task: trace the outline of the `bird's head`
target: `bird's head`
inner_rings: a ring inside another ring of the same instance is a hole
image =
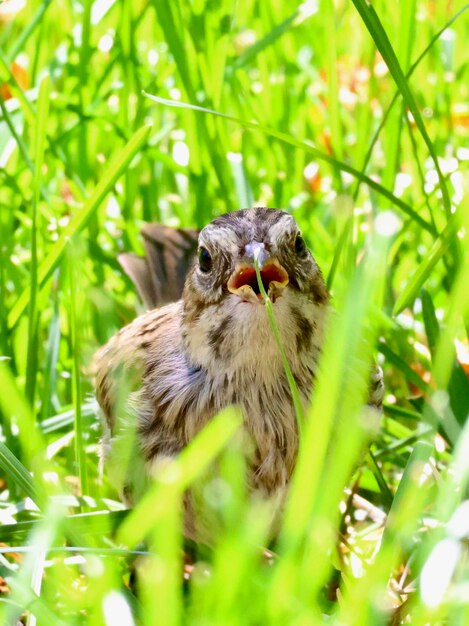
[[[284,211],[265,208],[253,208],[229,213],[216,218],[199,233],[198,252],[186,280],[183,296],[183,336],[188,357],[193,364],[202,366],[214,376],[236,376],[235,372],[244,372],[247,381],[250,376],[273,380],[282,367],[257,280],[255,264],[258,263],[264,288],[272,302],[282,341],[293,366],[305,367],[318,352],[327,311],[328,294],[321,272],[306,246],[294,218]]]
[[[294,218],[284,211],[265,208],[255,208],[232,212],[216,218],[200,232],[196,259],[188,276],[184,293],[184,300],[210,304],[220,303],[224,300],[233,304],[244,303],[245,307],[263,305],[254,263],[258,263],[264,288],[274,303],[285,295],[302,295],[314,302],[321,303],[327,301],[328,295],[320,270],[307,247]]]

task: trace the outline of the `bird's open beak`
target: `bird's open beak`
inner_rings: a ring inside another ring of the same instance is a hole
[[[273,302],[280,295],[290,280],[286,271],[276,258],[269,256],[262,243],[254,242],[247,245],[245,249],[245,256],[241,263],[237,265],[235,271],[228,280],[227,287],[230,292],[237,295],[242,299],[246,301],[257,302],[262,301],[262,294],[261,294],[256,274],[255,265],[256,259],[259,266],[262,282],[265,290]]]

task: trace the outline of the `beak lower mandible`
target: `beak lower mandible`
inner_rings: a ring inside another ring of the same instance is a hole
[[[260,269],[262,269],[269,257],[270,256],[265,249],[264,243],[253,241],[245,246],[245,258],[254,265],[257,260]]]

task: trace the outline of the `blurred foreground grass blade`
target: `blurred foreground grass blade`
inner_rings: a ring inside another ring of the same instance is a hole
[[[240,125],[245,128],[258,131],[300,149],[305,152],[312,155],[319,160],[324,161],[336,168],[350,174],[370,187],[388,199],[416,222],[424,229],[433,234],[435,234],[433,226],[424,219],[416,212],[410,206],[374,180],[358,170],[318,149],[308,142],[298,140],[287,134],[261,125],[256,122],[245,121],[233,116],[200,106],[173,100],[166,99],[143,92],[145,96],[160,104],[173,107],[192,110],[220,117]]]
[[[226,409],[208,423],[183,451],[162,470],[161,474],[147,491],[145,495],[121,526],[118,533],[118,541],[129,546],[134,546],[143,541],[159,518],[164,514],[165,500],[173,492],[182,492],[187,489],[202,472],[207,469],[234,435],[241,425],[242,419],[238,411],[234,409]]]
[[[63,622],[48,606],[42,597],[41,590],[46,556],[48,548],[53,544],[59,531],[63,518],[63,511],[55,503],[50,502],[45,518],[36,524],[29,540],[37,551],[26,554],[22,566],[12,582],[12,599],[15,604],[8,605],[6,613],[6,624],[15,626],[23,610],[31,610],[41,623],[60,626]]]
[[[316,598],[329,576],[331,565],[330,555],[336,541],[335,529],[339,521],[339,505],[343,495],[343,488],[353,471],[358,458],[363,453],[366,440],[370,435],[364,416],[376,422],[379,417],[376,411],[369,414],[362,408],[366,402],[370,366],[375,335],[378,329],[370,314],[374,303],[378,306],[383,297],[384,271],[389,242],[386,238],[376,233],[366,257],[356,269],[352,279],[338,298],[342,312],[330,321],[310,409],[288,498],[284,522],[279,542],[279,551],[282,557],[277,566],[272,589],[271,619],[278,614],[281,618],[280,623],[289,623],[291,616],[291,598],[296,597],[305,611],[303,617],[306,623],[310,604],[307,598]],[[320,617],[313,611],[309,617]],[[301,583],[308,579],[307,587]]]
[[[34,139],[34,168],[31,226],[31,247],[29,299],[28,308],[28,336],[27,359],[25,391],[30,406],[34,407],[38,358],[38,346],[39,314],[37,308],[38,284],[38,233],[40,229],[38,221],[38,214],[43,164],[46,141],[46,132],[50,95],[50,79],[47,74],[41,82],[39,90],[38,106]]]
[[[217,484],[224,488],[225,498],[224,510],[210,509],[214,516],[213,527],[224,529],[223,533],[214,533],[212,541],[214,546],[210,578],[203,587],[194,585],[192,597],[191,617],[195,623],[206,615],[208,606],[212,606],[211,617],[214,624],[229,624],[238,612],[240,605],[244,604],[242,623],[250,624],[257,622],[256,617],[264,613],[264,606],[265,599],[259,596],[258,601],[245,604],[245,598],[252,598],[252,590],[256,583],[259,561],[261,557],[262,546],[267,546],[272,535],[272,520],[275,514],[276,502],[250,497],[245,480],[247,460],[245,453],[245,438],[240,431],[223,452],[219,465],[220,472],[215,482],[209,474],[202,486],[201,495]]]
[[[161,514],[152,527],[149,538],[150,547],[154,553],[149,559],[142,571],[140,584],[145,610],[143,617],[143,626],[153,626],[157,624],[164,626],[176,626],[181,624],[183,599],[180,579],[183,566],[183,536],[184,492],[178,489],[166,492]]]
[[[419,109],[395,53],[393,48],[377,14],[372,5],[363,0],[352,0],[364,23],[374,41],[398,87],[402,95],[405,104],[411,112],[416,124],[432,158],[437,172],[447,218],[449,219],[451,215],[451,203],[445,179],[441,171],[438,159],[432,142],[429,137]]]
[[[151,131],[152,126],[145,126],[137,131],[122,150],[112,159],[107,170],[89,198],[78,212],[63,230],[57,242],[52,245],[48,254],[40,266],[38,272],[38,283],[41,287],[58,264],[64,252],[68,240],[85,227],[106,196],[118,179],[126,170],[133,158],[145,144]],[[24,291],[10,312],[8,319],[10,329],[14,327],[28,304],[28,291]]]

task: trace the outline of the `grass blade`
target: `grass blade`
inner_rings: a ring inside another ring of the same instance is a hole
[[[47,550],[53,543],[58,533],[63,517],[63,513],[55,504],[51,502],[46,513],[46,517],[35,526],[29,542],[37,548],[38,552],[26,553],[22,566],[12,583],[13,590],[12,599],[15,604],[9,605],[6,614],[6,624],[16,624],[21,612],[26,609],[31,611],[34,616],[34,625],[37,617],[44,623],[59,626],[62,622],[47,606],[42,598],[41,589]]]
[[[282,364],[288,383],[294,407],[298,430],[300,437],[304,427],[304,419],[305,419],[303,407],[297,385],[287,358],[273,309],[272,302],[265,290],[259,266],[258,259],[256,256],[255,261],[255,266],[257,281],[264,303],[267,315],[281,358]]]
[[[45,494],[31,476],[30,472],[24,466],[2,441],[0,443],[0,465],[7,480],[16,484],[24,494],[30,498],[40,508],[42,508],[47,499]],[[3,527],[1,527],[0,534],[3,542],[8,540],[7,535],[3,534]]]
[[[128,510],[122,511],[107,511],[91,512],[67,516],[64,522],[64,526],[68,535],[78,535],[82,537],[94,536],[98,538],[105,535],[113,535],[129,514]],[[34,530],[40,521],[35,521],[19,522],[16,524],[5,524],[0,527],[0,536],[2,542],[10,544],[26,542],[27,538]],[[93,546],[86,546],[86,543],[76,543],[73,545],[79,545],[93,550]],[[58,541],[61,547],[64,540],[61,537]]]
[[[451,215],[451,204],[445,178],[443,176],[433,144],[429,137],[419,109],[388,37],[374,8],[364,0],[352,0],[364,23],[382,56],[402,95],[405,104],[411,112],[416,124],[432,158],[438,175],[444,205],[448,220]]]
[[[417,58],[404,77],[408,80],[410,78],[423,60],[431,50],[436,42],[440,39],[445,31],[450,28],[453,23],[469,8],[469,4],[467,4],[454,15],[430,40],[427,45]],[[362,171],[366,171],[372,155],[374,148],[383,129],[386,125],[389,116],[401,92],[399,88],[394,94],[374,134],[369,146],[363,162]],[[357,181],[357,186],[353,197],[357,198],[361,181]]]
[[[172,107],[192,110],[220,117],[238,124],[248,129],[259,131],[267,135],[298,148],[320,160],[326,162],[334,167],[351,175],[363,182],[376,191],[388,199],[416,222],[424,229],[433,234],[434,230],[433,226],[426,221],[406,203],[375,181],[349,165],[334,158],[316,148],[306,141],[299,141],[290,135],[273,129],[267,128],[255,122],[245,121],[233,116],[200,106],[162,98],[143,92],[145,96],[157,103]]]
[[[42,0],[34,15],[25,27],[8,52],[8,56],[9,60],[14,60],[23,49],[28,40],[36,28],[40,26],[46,12],[53,0]]]
[[[156,522],[163,516],[165,499],[171,492],[178,491],[182,493],[209,465],[217,456],[239,428],[241,424],[241,416],[232,409],[227,409],[214,418],[181,453],[163,470],[161,475],[150,488],[137,506],[126,519],[119,530],[118,537],[119,542],[129,546],[135,546],[147,536]]]
[[[31,469],[36,473],[36,479],[41,480],[43,470],[46,458],[45,451],[46,447],[42,435],[36,426],[33,414],[29,405],[24,396],[19,390],[15,380],[10,370],[4,362],[0,360],[0,387],[3,391],[0,395],[0,408],[2,412],[4,420],[4,427],[17,432],[19,441],[21,445],[22,453],[31,465]]]
[[[307,3],[303,3],[290,15],[282,22],[275,26],[263,37],[257,41],[235,59],[229,67],[230,70],[237,70],[243,68],[254,59],[265,49],[270,46],[282,37],[286,33],[300,24],[310,17],[316,12],[313,7],[307,5]]]
[[[453,242],[456,233],[459,227],[457,216],[453,215],[440,235],[438,236],[429,252],[428,252],[424,261],[420,264],[415,272],[410,278],[406,286],[396,300],[393,310],[393,315],[397,315],[403,311],[417,296],[435,266],[447,251]]]
[[[32,407],[34,406],[38,352],[38,317],[37,304],[38,282],[38,233],[39,229],[38,214],[43,164],[46,140],[46,132],[50,95],[50,79],[48,75],[42,80],[39,91],[37,121],[35,132],[33,192],[31,227],[31,247],[30,282],[28,312],[28,346],[25,391],[27,399]]]
[[[68,266],[69,304],[69,316],[72,358],[72,375],[74,414],[75,437],[74,435],[75,458],[80,484],[80,489],[81,495],[85,495],[89,493],[89,487],[86,460],[86,438],[85,434],[86,422],[84,422],[81,410],[82,395],[81,384],[81,347],[79,329],[78,316],[79,304],[77,296],[78,291],[77,282],[77,265],[80,264],[80,257],[77,253],[77,249],[71,241],[68,241]]]
[[[422,312],[427,338],[429,348],[432,354],[434,354],[439,338],[440,334],[439,324],[436,315],[435,310],[431,296],[426,289],[421,289]]]

